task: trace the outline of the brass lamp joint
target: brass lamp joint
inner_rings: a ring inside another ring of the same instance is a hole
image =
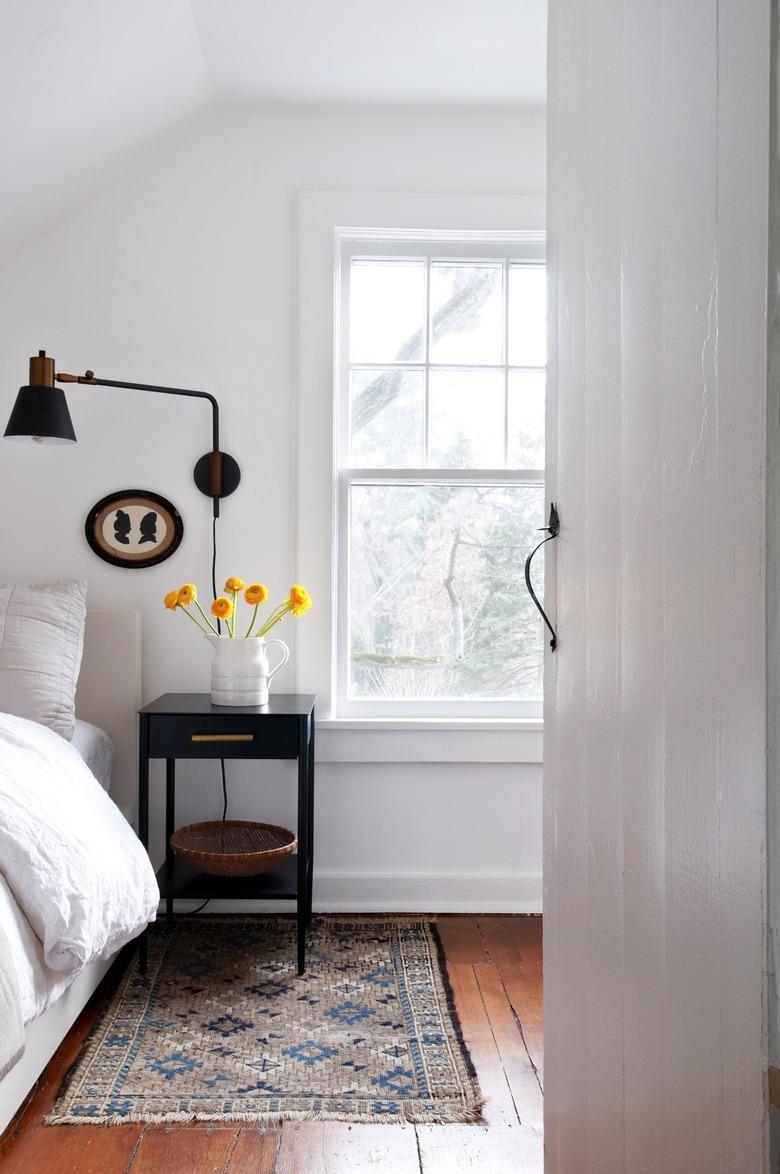
[[[83,376],[77,376],[66,373],[57,373],[54,378],[59,382],[84,384],[89,383],[95,383],[94,371],[87,370]]]
[[[31,387],[54,387],[55,375],[55,362],[53,358],[46,355],[46,351],[40,350],[37,356],[30,357],[29,364],[29,382]]]

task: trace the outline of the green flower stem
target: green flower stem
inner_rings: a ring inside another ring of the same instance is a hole
[[[250,623],[245,635],[245,638],[249,638],[253,627],[256,620],[257,614],[259,608],[259,604],[254,605],[254,609]]]
[[[282,615],[278,615],[273,621],[269,621],[256,636],[256,638],[261,639],[265,637],[272,629],[277,624],[285,617]]]
[[[196,599],[195,603],[201,615],[208,627],[215,635],[219,634],[214,626],[208,618],[202,608],[202,607]]]
[[[268,618],[256,633],[254,638],[260,638],[285,614],[283,610],[277,608]]]
[[[280,605],[270,615],[256,634],[255,633],[255,638],[262,636],[265,631],[279,618],[284,614],[284,605]]]
[[[291,605],[288,601],[279,607],[266,622],[257,634],[257,638],[263,638],[271,628],[281,621],[284,617],[291,609]]]
[[[176,605],[192,621],[204,635],[207,634],[206,631],[196,618],[187,609],[184,605],[178,604]]]
[[[235,638],[236,611],[237,595],[237,590],[232,590],[233,604],[232,622],[229,627],[230,629],[230,634],[231,638]]]

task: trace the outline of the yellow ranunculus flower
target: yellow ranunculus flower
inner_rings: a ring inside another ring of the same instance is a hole
[[[232,602],[226,598],[220,597],[211,604],[211,614],[215,617],[221,620],[227,620],[232,616],[234,608]]]
[[[294,616],[299,616],[309,610],[312,605],[311,599],[308,593],[304,587],[298,584],[294,584],[290,590],[289,602],[291,610]]]
[[[237,593],[243,590],[245,586],[244,582],[241,578],[235,577],[231,577],[226,580],[223,590],[227,592]]]
[[[249,585],[246,589],[244,596],[246,602],[251,605],[258,606],[266,602],[268,595],[268,590],[262,583],[255,583]]]
[[[186,583],[178,590],[178,603],[182,606],[187,606],[195,602],[197,598],[197,591],[195,585],[191,583]]]
[[[168,609],[175,611],[178,605],[178,600],[179,592],[177,588],[164,595],[164,606]]]

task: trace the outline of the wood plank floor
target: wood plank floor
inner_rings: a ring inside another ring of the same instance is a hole
[[[113,1174],[117,1172],[181,1174],[363,1174],[381,1168],[385,1174],[542,1174],[542,925],[540,916],[439,916],[438,921],[461,1023],[486,1100],[484,1125],[449,1126],[351,1125],[337,1122],[288,1123],[264,1129],[236,1124],[193,1123],[172,1125],[46,1126],[42,1121],[55,1099],[59,1085],[118,976],[110,973],[53,1058],[22,1111],[0,1141],[0,1168],[4,1174]]]

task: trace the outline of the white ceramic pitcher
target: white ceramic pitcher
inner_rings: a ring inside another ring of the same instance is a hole
[[[230,637],[205,634],[214,650],[211,674],[211,701],[214,706],[254,706],[268,704],[269,685],[274,675],[289,660],[289,649],[282,640],[255,637],[230,639]],[[270,669],[267,652],[271,645],[278,645],[282,651],[282,657],[274,667]]]

